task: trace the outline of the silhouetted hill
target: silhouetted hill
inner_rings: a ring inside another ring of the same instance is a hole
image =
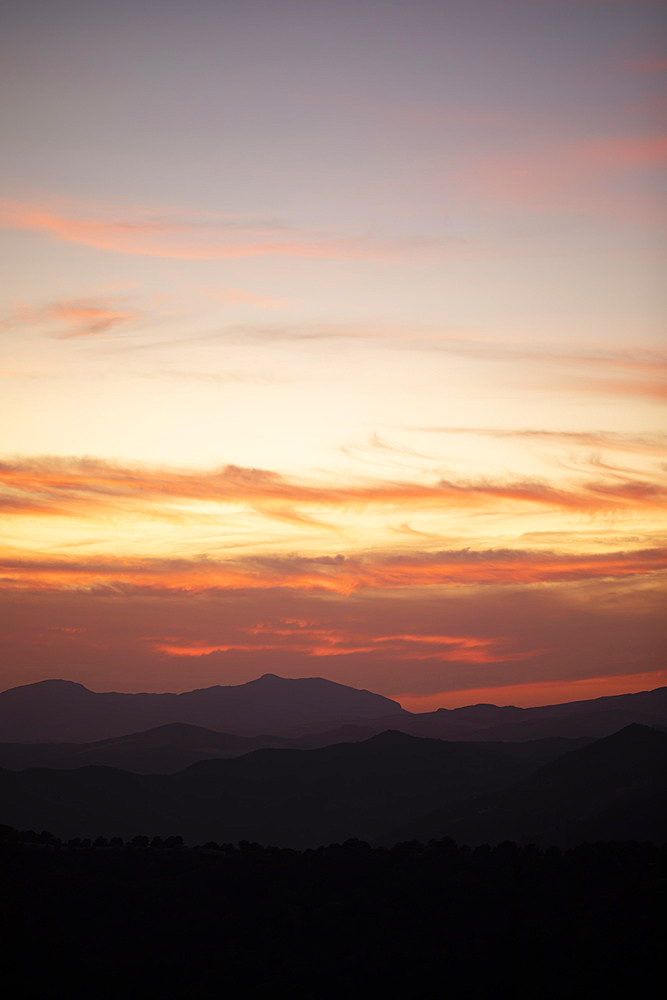
[[[251,840],[282,846],[305,847],[357,837],[371,840],[444,802],[498,790],[564,752],[564,740],[517,744],[450,743],[391,732],[360,743],[340,744],[313,750],[258,750],[234,759],[202,761],[175,775],[139,775],[104,767],[85,767],[70,771],[31,769],[19,773],[0,770],[0,821],[19,828],[48,829],[59,837],[132,836],[139,832],[162,836],[178,833],[190,842]]]
[[[633,724],[612,735],[570,752],[538,768],[534,773],[501,792],[447,805],[426,817],[388,835],[387,843],[402,835],[421,839],[447,835],[468,843],[499,843],[506,840],[566,846],[589,840],[634,839],[663,843],[667,841],[667,733],[649,727]]]
[[[171,723],[142,732],[86,743],[0,743],[0,767],[15,770],[38,768],[72,769],[90,765],[113,767],[141,774],[165,774],[177,772],[200,760],[239,757],[256,749],[273,748],[311,749],[339,742],[360,742],[376,734],[372,726],[348,724],[335,730],[295,737],[287,737],[266,735],[253,737],[237,736],[182,723]]]
[[[395,726],[403,731],[426,737],[459,740],[497,740],[506,741],[531,740],[560,736],[571,738],[586,737],[598,739],[611,734],[633,723],[651,726],[667,726],[667,686],[650,691],[598,698],[589,700],[529,708],[483,704],[418,714],[405,713],[399,718],[382,720],[383,724]]]
[[[0,744],[0,767],[16,770],[39,767],[69,769],[92,765],[113,767],[144,774],[163,774],[177,772],[200,760],[215,758],[240,756],[254,749],[295,745],[295,741],[280,737],[246,737],[220,733],[202,727],[179,723],[172,723],[143,732],[89,743],[10,743]]]
[[[50,680],[11,689],[0,694],[0,741],[5,742],[88,742],[131,734],[171,723],[185,723],[235,735],[253,736],[268,733],[275,735],[311,733],[354,722],[403,713],[398,703],[382,696],[319,678],[287,679],[267,674],[255,680],[238,686],[218,686],[177,694],[93,692],[79,684],[61,680]]]
[[[511,706],[479,705],[419,714],[408,713],[390,699],[318,678],[292,680],[268,674],[247,684],[229,687],[218,686],[179,694],[154,694],[94,693],[80,684],[57,679],[0,692],[0,766],[15,768],[38,766],[67,768],[91,764],[120,767],[140,773],[173,773],[200,759],[241,755],[256,747],[292,747],[315,748],[330,744],[361,741],[390,728],[419,737],[453,741],[516,742],[558,737],[599,739],[633,723],[667,727],[667,689],[526,709]]]
[[[143,732],[87,743],[0,743],[0,767],[16,770],[35,768],[73,769],[90,765],[113,767],[141,774],[165,774],[178,772],[201,760],[238,757],[257,749],[273,748],[312,749],[342,742],[361,742],[376,734],[373,727],[351,724],[329,731],[296,737],[266,736],[247,737],[215,732],[206,728],[174,722]]]

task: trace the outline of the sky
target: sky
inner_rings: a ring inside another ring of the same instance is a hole
[[[97,690],[172,691],[246,682],[268,671],[289,677],[318,676],[385,694],[415,712],[475,703],[534,705],[650,689],[665,685],[664,581],[667,569],[666,113],[667,6],[659,0],[388,0],[160,1],[11,0],[3,6],[0,49],[3,157],[0,169],[0,553],[1,689],[61,676]]]

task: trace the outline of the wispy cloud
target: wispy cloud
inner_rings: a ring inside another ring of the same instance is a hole
[[[121,307],[108,298],[83,298],[62,300],[35,308],[23,303],[15,304],[12,314],[4,324],[6,326],[46,327],[55,331],[54,335],[64,338],[89,336],[107,333],[117,327],[131,322],[137,319],[139,314],[125,307]]]
[[[642,454],[663,454],[667,452],[667,434],[636,435],[607,431],[576,431],[521,428],[520,429],[489,427],[430,426],[409,428],[410,430],[447,435],[477,436],[504,439],[521,439],[557,445],[571,445]]]
[[[373,323],[339,324],[323,323],[269,323],[237,324],[224,330],[202,336],[202,340],[232,339],[239,338],[290,344],[324,342],[379,347],[402,351],[433,353],[473,359],[482,362],[499,362],[513,365],[515,369],[509,377],[513,386],[526,384],[534,389],[537,384],[546,391],[612,394],[663,400],[667,389],[667,355],[664,351],[638,347],[633,351],[611,348],[577,352],[574,348],[557,349],[549,344],[538,344],[520,340],[510,341],[488,336],[462,336],[446,329],[416,324],[383,324]]]
[[[64,324],[68,329],[64,336],[74,337],[91,335],[109,332],[113,328],[119,325],[124,324],[136,318],[131,312],[114,308],[111,305],[81,300],[76,301],[66,301],[50,306],[49,315]]]
[[[115,253],[189,260],[230,259],[275,256],[315,259],[359,260],[380,258],[410,249],[432,249],[432,245],[399,243],[372,239],[362,236],[345,237],[312,230],[294,230],[274,224],[239,220],[231,215],[162,213],[148,209],[134,210],[114,209],[108,206],[66,205],[62,208],[54,208],[47,204],[5,201],[0,204],[0,226],[8,229],[32,231],[57,239]]]
[[[608,370],[667,379],[667,352],[660,350],[643,348],[639,345],[633,350],[606,348],[577,351],[574,347],[558,349],[547,343],[543,344],[519,340],[505,340],[497,336],[463,335],[450,329],[415,323],[395,324],[362,322],[353,324],[319,323],[257,323],[235,326],[234,330],[247,336],[274,341],[315,341],[326,340],[346,342],[378,343],[412,351],[431,351],[487,361],[503,361],[513,364],[524,361],[569,367],[577,366],[584,370],[607,372]]]
[[[521,152],[494,154],[467,164],[457,179],[466,189],[504,211],[509,208],[545,212],[571,212],[625,218],[656,224],[665,220],[664,202],[644,189],[633,192],[613,186],[616,177],[664,166],[667,161],[667,136],[662,135],[614,136],[530,149]]]
[[[132,587],[156,593],[224,590],[285,588],[298,591],[327,592],[348,595],[358,591],[411,590],[418,588],[457,588],[469,586],[525,585],[598,579],[654,576],[667,570],[667,550],[655,549],[583,554],[512,550],[475,550],[463,549],[427,553],[417,552],[405,555],[379,553],[353,557],[334,556],[246,557],[225,561],[209,559],[33,558],[0,557],[0,586],[53,588],[68,587]]]
[[[667,381],[663,380],[639,379],[579,379],[564,387],[574,392],[593,393],[602,393],[615,396],[634,396],[647,399],[652,399],[658,402],[667,401]]]
[[[160,652],[177,657],[199,657],[221,652],[279,652],[284,650],[316,657],[336,657],[357,654],[379,653],[392,659],[413,661],[430,660],[465,663],[492,663],[525,660],[535,655],[535,650],[509,650],[507,639],[501,637],[437,634],[386,634],[374,635],[370,629],[363,630],[349,626],[334,628],[307,622],[284,620],[275,625],[261,624],[248,629],[240,629],[238,635],[224,642],[194,641],[187,637],[149,637],[148,641]]]
[[[29,505],[39,504],[60,514],[67,507],[74,516],[96,515],[102,510],[140,510],[169,516],[171,504],[181,501],[208,501],[221,504],[240,503],[271,516],[309,521],[316,510],[373,507],[436,508],[488,510],[531,506],[588,513],[667,507],[667,490],[659,483],[627,478],[622,482],[590,481],[564,487],[537,480],[465,480],[439,479],[432,483],[365,480],[337,483],[310,483],[288,478],[269,470],[228,466],[208,472],[201,472],[123,465],[92,459],[26,459],[0,463],[0,484],[16,504],[23,496]],[[177,517],[184,517],[187,511],[179,506]]]

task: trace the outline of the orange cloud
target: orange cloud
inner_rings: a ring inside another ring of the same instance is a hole
[[[132,313],[112,307],[107,303],[92,302],[81,300],[76,301],[66,301],[53,305],[47,310],[48,315],[66,325],[69,329],[63,336],[70,337],[85,336],[109,332],[114,327],[127,322],[135,318]]]
[[[239,503],[268,516],[315,524],[309,512],[313,508],[341,509],[373,506],[410,508],[493,511],[529,506],[591,513],[667,508],[667,491],[662,485],[638,480],[602,483],[592,481],[564,488],[537,481],[439,480],[432,484],[394,481],[365,481],[343,484],[310,484],[286,478],[272,471],[228,466],[210,473],[123,466],[99,460],[44,459],[0,463],[0,485],[13,503],[23,499],[28,504],[53,504],[53,512],[61,514],[68,508],[72,516],[93,516],[104,510],[107,514],[114,510],[183,518],[188,512],[170,507],[177,501],[210,501],[222,504]]]
[[[381,653],[395,660],[419,661],[431,659],[444,662],[491,663],[525,660],[535,656],[534,650],[504,650],[508,642],[505,638],[469,636],[412,634],[386,635],[374,635],[349,629],[345,630],[318,627],[274,628],[264,626],[246,630],[244,639],[213,644],[203,641],[175,640],[173,636],[165,640],[149,638],[155,649],[169,656],[184,657],[200,657],[219,652],[270,652],[284,649],[317,657],[328,657],[362,653]]]
[[[281,256],[320,259],[377,259],[399,248],[360,238],[344,238],[309,232],[298,233],[275,225],[240,221],[231,216],[203,215],[166,217],[154,211],[140,210],[129,215],[123,210],[114,210],[107,206],[80,207],[74,206],[58,211],[39,204],[5,201],[0,204],[0,227],[37,232],[54,238],[101,250],[123,254],[193,260],[246,258],[266,256]]]
[[[1,586],[54,588],[135,587],[141,590],[202,592],[213,589],[250,589],[283,588],[305,591],[326,591],[346,595],[362,590],[400,590],[414,588],[456,588],[473,585],[524,585],[595,579],[651,576],[667,569],[667,550],[659,549],[583,554],[560,554],[547,551],[495,550],[474,550],[464,549],[429,553],[418,552],[407,555],[380,554],[345,558],[341,556],[245,557],[232,561],[215,561],[211,559],[64,559],[0,557]]]
[[[62,329],[58,335],[64,338],[93,335],[107,332],[120,324],[126,323],[136,318],[136,314],[125,309],[119,308],[108,300],[73,299],[52,303],[40,308],[32,308],[22,303],[15,304],[13,315],[5,324],[10,327],[16,325],[36,326],[46,323],[56,322]]]

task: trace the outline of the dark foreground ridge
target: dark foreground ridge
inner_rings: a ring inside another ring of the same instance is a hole
[[[11,995],[76,1000],[152,997],[199,1000],[216,997],[365,998],[378,995],[535,998],[650,996],[659,980],[667,922],[667,850],[643,842],[583,844],[564,852],[509,843],[472,850],[447,839],[424,844],[409,841],[384,850],[356,840],[302,853],[246,843],[183,848],[176,837],[170,843],[137,837],[130,844],[61,844],[48,834],[20,834],[6,827],[0,830],[0,852],[3,887],[0,903],[6,981],[16,980]]]

